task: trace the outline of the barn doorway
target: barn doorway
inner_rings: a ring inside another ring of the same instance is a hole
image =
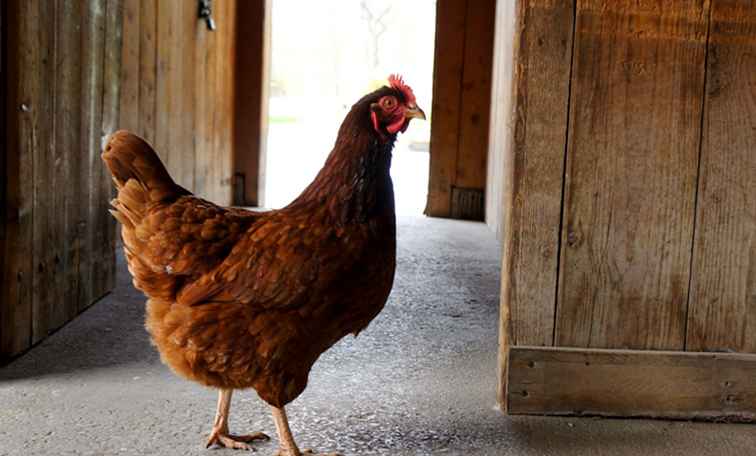
[[[436,0],[424,0],[409,2],[398,0],[336,0],[328,2],[303,2],[296,0],[272,0],[267,126],[267,146],[264,152],[265,181],[262,206],[279,209],[292,201],[316,175],[332,148],[340,124],[353,103],[366,93],[386,83],[386,77],[391,73],[401,73],[412,87],[429,120],[432,95]],[[428,186],[430,126],[429,122],[414,122],[406,133],[400,136],[395,148],[391,173],[394,182],[397,215],[421,215],[426,205]]]

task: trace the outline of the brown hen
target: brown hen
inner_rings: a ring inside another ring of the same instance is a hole
[[[134,285],[147,295],[147,328],[164,361],[179,375],[219,390],[218,411],[208,443],[235,448],[249,448],[247,442],[268,437],[261,433],[242,436],[230,435],[227,423],[233,389],[253,388],[271,406],[280,442],[279,455],[294,456],[302,454],[292,438],[284,408],[306,388],[309,371],[320,355],[345,335],[360,333],[383,308],[392,286],[395,267],[396,238],[393,188],[389,172],[392,150],[397,133],[406,129],[411,118],[425,118],[412,93],[399,77],[391,76],[390,83],[357,101],[343,121],[334,147],[320,173],[295,201],[283,209],[263,212],[221,207],[197,197],[174,183],[155,152],[143,139],[122,130],[110,137],[102,156],[112,174],[118,191],[111,213],[121,222],[125,254]]]

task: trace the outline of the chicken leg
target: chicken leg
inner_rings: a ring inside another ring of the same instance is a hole
[[[332,452],[330,453],[315,453],[312,449],[307,449],[300,451],[293,438],[288,422],[287,416],[283,407],[280,408],[271,406],[272,412],[276,427],[280,443],[280,448],[274,456],[344,456],[339,453]]]
[[[228,448],[250,450],[251,448],[247,443],[257,440],[269,440],[269,436],[261,432],[247,435],[238,436],[229,434],[228,423],[228,419],[232,394],[233,390],[229,389],[220,389],[218,399],[217,410],[212,431],[207,441],[207,448],[215,444]]]

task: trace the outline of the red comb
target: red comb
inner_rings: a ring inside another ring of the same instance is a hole
[[[402,76],[395,74],[391,74],[388,78],[389,83],[391,87],[402,92],[404,94],[407,103],[416,103],[416,99],[412,90],[403,80]]]

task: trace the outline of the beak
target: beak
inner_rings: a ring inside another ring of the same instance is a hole
[[[417,106],[413,104],[413,105],[409,106],[405,113],[405,118],[410,119],[415,118],[419,119],[426,120],[425,112]]]

